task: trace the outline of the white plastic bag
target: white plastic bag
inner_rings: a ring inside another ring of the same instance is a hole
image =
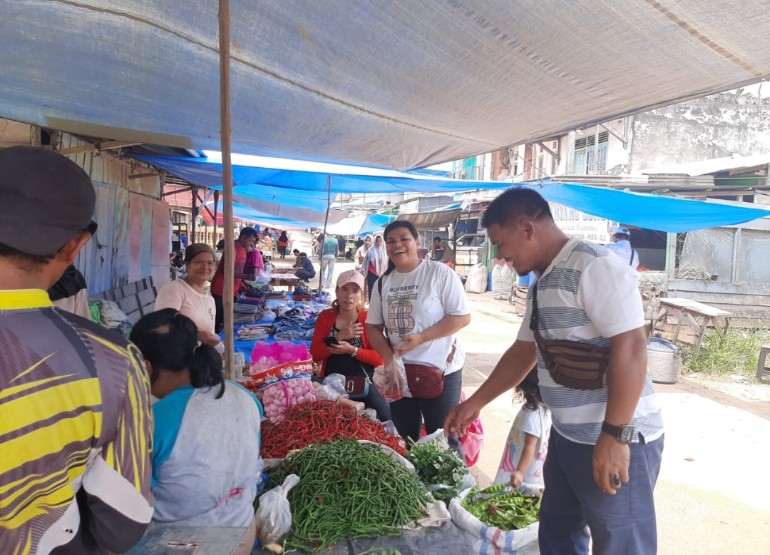
[[[408,393],[408,389],[404,364],[400,356],[394,355],[390,364],[376,367],[374,371],[373,381],[380,393],[387,401],[392,402],[399,400]]]
[[[479,294],[484,292],[487,290],[488,278],[488,272],[486,266],[480,264],[476,264],[470,268],[465,284],[465,291],[469,293],[475,293]]]
[[[290,474],[285,479],[282,485],[274,488],[262,494],[259,499],[259,507],[255,515],[257,536],[263,545],[275,543],[290,530],[292,521],[290,506],[287,496],[290,490],[299,482],[300,478],[294,474]]]

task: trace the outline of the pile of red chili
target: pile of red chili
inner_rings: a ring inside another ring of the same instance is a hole
[[[352,409],[340,405],[333,401],[315,401],[294,406],[287,412],[283,421],[277,424],[264,421],[262,427],[262,443],[261,454],[264,459],[285,458],[288,453],[293,450],[346,438],[360,440],[367,440],[388,446],[403,455],[407,448],[402,438],[389,435],[380,424],[360,415]]]

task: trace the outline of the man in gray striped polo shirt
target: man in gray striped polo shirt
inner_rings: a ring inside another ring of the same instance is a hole
[[[648,554],[657,552],[657,538],[653,491],[659,471],[663,444],[663,428],[659,405],[647,369],[647,346],[637,272],[601,246],[565,235],[554,222],[547,202],[536,191],[526,188],[510,188],[488,207],[483,222],[499,256],[511,261],[521,275],[534,271],[539,276],[536,287],[531,287],[525,316],[516,340],[499,361],[489,378],[468,400],[452,410],[445,422],[446,433],[459,435],[479,414],[480,409],[501,393],[516,386],[536,363],[543,401],[552,411],[553,425],[544,471],[545,489],[542,503],[539,542],[542,555],[588,554],[589,528],[595,554]],[[610,352],[606,380],[589,389],[565,384],[559,374],[548,371],[536,340],[567,340]],[[541,337],[537,339],[530,322]]]

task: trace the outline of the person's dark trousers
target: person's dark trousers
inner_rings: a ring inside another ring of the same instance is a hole
[[[315,273],[311,275],[308,271],[303,269],[300,269],[295,271],[295,275],[300,279],[304,281],[308,281],[314,277]]]
[[[378,278],[379,277],[375,274],[367,270],[367,276],[366,276],[369,295],[370,300],[371,299],[375,284]]]
[[[220,296],[211,294],[215,302],[216,315],[215,316],[215,332],[217,333],[221,332],[224,328],[224,313],[223,298]]]
[[[437,398],[428,400],[423,399],[403,398],[390,404],[392,420],[402,438],[409,438],[416,442],[420,436],[423,420],[426,427],[426,433],[430,434],[443,427],[444,421],[450,410],[459,404],[462,388],[462,368],[445,376],[443,391]],[[460,452],[460,446],[458,438],[449,438],[449,445]]]
[[[646,555],[657,553],[657,534],[653,492],[660,468],[664,441],[663,437],[646,444],[640,435],[640,443],[630,444],[629,482],[621,487],[614,496],[603,493],[594,482],[592,461],[594,446],[573,442],[552,429],[544,469],[545,490],[541,506],[541,518],[539,528],[539,546],[541,555],[588,555],[589,533],[593,543],[592,552],[597,555]]]

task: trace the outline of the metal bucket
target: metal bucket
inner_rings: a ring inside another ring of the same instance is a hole
[[[648,358],[648,367],[653,382],[658,383],[673,384],[679,381],[681,374],[681,358],[678,347],[670,341],[657,337],[652,337],[648,339],[648,346],[647,350]]]

